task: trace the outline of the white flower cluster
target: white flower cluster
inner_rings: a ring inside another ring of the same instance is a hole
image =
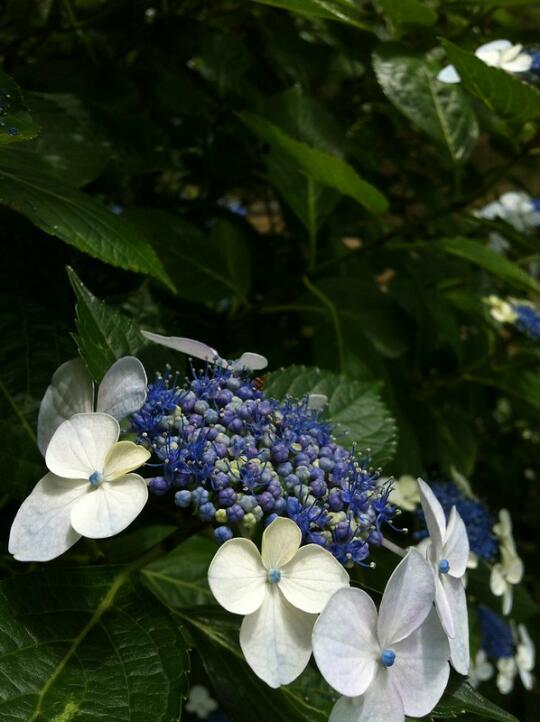
[[[348,574],[329,552],[313,543],[301,547],[301,532],[291,519],[277,518],[264,531],[260,553],[252,541],[240,538],[228,540],[216,553],[208,572],[210,588],[219,603],[230,612],[244,616],[240,632],[240,645],[248,663],[258,676],[273,688],[293,682],[308,664],[312,651],[323,677],[341,695],[332,712],[329,722],[403,722],[406,715],[422,717],[433,709],[444,692],[450,673],[449,660],[461,675],[469,671],[469,641],[467,607],[463,579],[469,556],[469,544],[464,524],[454,507],[447,524],[442,507],[427,485],[419,480],[419,492],[430,536],[424,555],[410,548],[388,581],[378,613],[371,598],[363,590],[351,588]]]
[[[125,357],[118,360],[105,375],[98,389],[95,411],[93,382],[83,363],[78,359],[66,362],[56,371],[41,403],[38,420],[38,444],[49,472],[39,481],[18,511],[10,531],[9,550],[18,561],[48,561],[62,554],[82,537],[105,538],[118,533],[128,526],[142,510],[148,498],[147,484],[139,474],[130,473],[145,463],[151,455],[146,449],[130,441],[118,441],[120,430],[119,421],[140,408],[146,399],[147,378],[143,365],[135,357]]]
[[[475,54],[477,58],[489,66],[501,69],[511,73],[520,73],[527,72],[531,68],[533,61],[532,55],[526,52],[522,52],[523,46],[519,44],[514,45],[509,40],[501,39],[484,44],[476,49]],[[437,79],[442,82],[452,84],[460,82],[460,77],[453,65],[448,65],[439,72]]]

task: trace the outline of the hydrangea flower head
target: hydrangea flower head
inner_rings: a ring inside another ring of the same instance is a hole
[[[358,588],[347,588],[337,591],[330,600],[315,625],[313,636],[314,656],[322,675],[331,686],[343,695],[337,702],[331,713],[330,722],[403,722],[405,716],[422,717],[433,709],[442,695],[449,677],[449,652],[447,639],[433,609],[434,581],[429,565],[416,550],[411,549],[391,575],[384,593],[378,614],[370,595]]]
[[[378,473],[369,467],[368,460],[338,444],[333,437],[333,428],[321,416],[327,398],[318,393],[296,401],[290,398],[280,401],[267,397],[257,380],[252,379],[248,365],[261,366],[256,354],[243,354],[238,361],[227,362],[204,346],[196,351],[207,360],[202,370],[191,369],[191,376],[180,385],[178,376],[167,371],[149,385],[147,401],[131,418],[132,426],[142,444],[152,451],[161,468],[160,475],[150,481],[150,491],[159,495],[174,490],[176,504],[197,514],[203,521],[212,523],[219,543],[232,538],[235,527],[248,532],[259,522],[270,523],[278,516],[290,517],[299,526],[304,544],[315,543],[329,550],[346,566],[365,563],[370,544],[381,545],[381,524],[392,520],[396,510],[388,500],[391,484],[377,485]],[[189,348],[188,339],[182,339],[180,347]]]
[[[523,46],[519,44],[514,45],[508,40],[502,39],[489,42],[479,47],[475,51],[475,56],[489,66],[499,68],[511,73],[522,73],[530,70],[533,63],[531,54],[523,50]],[[460,82],[460,78],[454,66],[448,65],[439,72],[437,79],[442,82],[451,84]]]

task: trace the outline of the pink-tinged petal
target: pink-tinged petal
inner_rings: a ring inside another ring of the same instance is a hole
[[[435,602],[436,608],[440,621],[445,632],[449,638],[454,638],[456,633],[455,628],[453,614],[449,601],[447,597],[445,587],[443,583],[445,578],[444,576],[437,573],[435,576]]]
[[[450,650],[450,660],[455,670],[463,675],[468,675],[470,667],[470,654],[469,631],[468,614],[465,588],[461,579],[457,579],[453,578],[448,575],[443,580],[443,584],[452,613],[454,625],[454,630],[455,634],[453,638],[449,638]]]
[[[426,524],[432,543],[432,553],[434,558],[440,554],[446,535],[446,521],[444,512],[440,503],[429,486],[422,480],[418,478],[422,508],[424,512]]]
[[[132,523],[145,506],[148,496],[148,489],[145,480],[137,474],[129,474],[124,477],[112,482],[105,481],[93,489],[73,506],[71,513],[71,524],[76,531],[83,536],[97,539],[110,537],[119,533]]]
[[[449,575],[460,579],[466,571],[469,558],[470,547],[467,533],[465,525],[455,506],[453,506],[449,517],[446,533],[446,537],[441,556],[449,562]]]
[[[59,556],[76,543],[81,536],[71,527],[70,516],[73,505],[91,490],[91,485],[86,481],[67,480],[49,473],[40,480],[20,507],[12,525],[9,540],[9,551],[18,561],[48,561]]]
[[[269,585],[259,552],[254,543],[247,539],[237,538],[225,542],[217,551],[210,565],[208,572],[208,579],[210,588],[219,604],[232,613],[241,614],[252,614],[261,606]]]
[[[182,337],[166,336],[142,330],[141,331],[142,335],[149,340],[158,344],[186,354],[189,356],[210,362],[216,362],[220,357],[216,350],[204,343],[193,339]]]
[[[264,600],[258,609],[244,618],[240,631],[240,645],[247,662],[255,673],[272,688],[288,684],[298,677],[308,664],[311,653],[311,635],[316,616],[301,611],[289,604],[275,585],[268,585]]]
[[[453,65],[447,65],[439,72],[437,76],[437,80],[444,83],[453,84],[460,82],[460,77]]]
[[[105,375],[99,386],[96,407],[98,411],[110,414],[119,421],[140,409],[146,400],[147,390],[147,376],[143,365],[136,357],[128,356],[119,359],[112,365]]]
[[[355,588],[346,588],[338,591],[332,596],[316,623],[313,632],[313,650],[315,659],[322,675],[333,688],[348,697],[353,697],[363,694],[371,683],[376,672],[381,651],[376,637],[377,611],[371,598],[362,590]]]
[[[282,517],[278,517],[270,523],[270,524],[265,530],[262,537],[261,554],[263,563],[266,569],[279,569],[289,562],[299,550],[302,538],[301,530],[295,522],[290,519]]]
[[[398,565],[392,574],[387,584],[380,606],[378,624],[378,637],[382,648],[388,648],[409,635],[423,623],[431,609],[435,598],[434,579],[432,568],[416,549],[410,549],[405,557]]]
[[[320,613],[334,592],[341,588],[349,586],[350,580],[348,573],[332,554],[322,547],[315,544],[310,544],[300,548],[291,561],[284,565],[281,569],[280,589],[289,602],[303,611],[311,613]]]
[[[113,445],[117,441],[120,429],[117,420],[107,414],[99,413],[90,413],[75,415],[60,425],[51,439],[46,452],[45,460],[49,470],[61,477],[73,479],[88,479],[95,472],[102,473],[107,455]]]
[[[88,413],[93,411],[93,383],[89,373],[80,359],[73,359],[62,364],[54,374],[40,405],[37,428],[37,440],[40,451],[44,456],[51,438],[61,423],[77,413]]]
[[[340,698],[332,710],[329,722],[404,722],[405,716],[402,702],[397,689],[393,681],[390,669],[379,669],[375,677],[363,696],[351,699],[344,697]]]
[[[422,717],[430,713],[439,701],[446,687],[450,672],[448,661],[450,652],[447,638],[442,628],[434,608],[419,629],[393,647],[396,656],[394,664],[388,671],[391,675],[400,695],[406,716]]]

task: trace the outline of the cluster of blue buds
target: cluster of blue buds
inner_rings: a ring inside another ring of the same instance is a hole
[[[485,504],[478,500],[465,496],[459,488],[452,482],[436,482],[429,485],[442,506],[448,520],[452,508],[454,505],[465,523],[471,551],[479,557],[487,561],[491,561],[498,551],[498,543],[492,531],[495,519]],[[423,530],[415,534],[419,540],[428,536],[427,530]],[[421,519],[424,520],[423,512],[419,509],[418,513]]]
[[[512,304],[512,309],[516,315],[514,323],[519,330],[530,338],[536,341],[540,340],[540,313],[535,307],[529,304],[521,303],[516,302]]]
[[[368,467],[368,460],[336,443],[332,433],[332,426],[321,419],[321,411],[310,408],[309,399],[277,401],[266,396],[258,379],[252,379],[248,371],[237,364],[207,364],[198,372],[191,367],[191,377],[179,384],[179,376],[168,369],[149,384],[147,400],[142,408],[131,417],[132,430],[137,433],[139,442],[151,449],[161,473],[149,482],[149,490],[158,496],[173,491],[176,506],[191,510],[204,522],[212,523],[216,540],[221,543],[231,538],[235,528],[249,534],[259,522],[267,526],[276,516],[285,516],[294,520],[301,529],[304,543],[316,543],[328,549],[345,565],[362,564],[369,553],[369,546],[382,544],[381,524],[392,520],[396,510],[388,501],[391,486],[378,484],[379,473]]]
[[[482,635],[481,646],[488,656],[496,659],[512,657],[514,653],[514,644],[512,630],[510,626],[505,619],[484,605],[480,605],[477,609],[477,614]]]

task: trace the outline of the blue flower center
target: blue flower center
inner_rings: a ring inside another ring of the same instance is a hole
[[[98,486],[103,480],[103,475],[100,471],[96,471],[91,474],[89,478],[89,482],[94,486]]]
[[[380,658],[381,662],[384,667],[390,667],[394,664],[396,657],[396,653],[391,649],[386,649],[382,651]]]
[[[267,571],[267,579],[269,583],[274,584],[278,583],[280,581],[281,577],[281,571],[276,568],[272,568]]]
[[[442,558],[439,562],[439,570],[442,574],[446,574],[448,573],[450,568],[450,564],[448,560]]]

